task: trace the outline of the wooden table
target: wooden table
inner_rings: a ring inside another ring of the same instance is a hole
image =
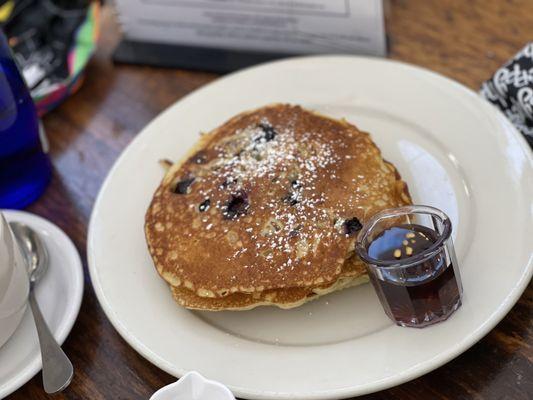
[[[86,270],[86,233],[93,203],[106,174],[121,151],[152,118],[183,96],[218,77],[208,73],[111,64],[110,55],[120,36],[110,9],[105,9],[100,49],[89,65],[86,81],[80,91],[43,119],[51,144],[51,154],[55,168],[52,183],[43,196],[29,210],[58,224],[74,241],[84,261],[85,275],[85,292],[79,318],[64,347],[75,365],[76,373],[71,386],[56,399],[146,399],[158,388],[176,380],[140,357],[114,330],[97,301]],[[387,30],[390,41],[390,57],[429,68],[459,81],[475,90],[506,60],[533,38],[533,0],[514,1],[486,0],[470,1],[397,1],[387,2]],[[533,395],[533,288],[532,284],[506,318],[487,336],[464,354],[437,370],[411,382],[362,398],[372,399],[531,399]],[[40,374],[8,398],[22,400],[47,398],[41,388]]]

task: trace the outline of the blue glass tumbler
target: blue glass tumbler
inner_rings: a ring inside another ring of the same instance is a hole
[[[22,77],[14,61],[4,33],[0,31],[0,208],[22,208],[34,201],[41,195],[50,180],[51,172],[51,164],[43,149],[39,121],[33,101]]]

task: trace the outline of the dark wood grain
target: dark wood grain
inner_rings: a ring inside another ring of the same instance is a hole
[[[76,367],[76,374],[70,387],[55,399],[146,399],[158,388],[175,380],[142,358],[123,341],[110,324],[96,300],[86,269],[86,232],[91,210],[100,186],[107,172],[121,151],[150,120],[168,106],[188,93],[216,78],[214,74],[134,66],[114,66],[110,60],[110,54],[120,36],[111,11],[108,7],[104,12],[104,22],[100,47],[88,69],[86,80],[81,90],[56,110],[45,117],[44,122],[51,144],[51,153],[55,169],[52,183],[43,196],[29,210],[55,222],[73,239],[84,261],[86,287],[79,318],[64,347]],[[390,57],[429,68],[457,80],[474,89],[529,40],[533,40],[533,1],[489,1],[437,0],[397,1],[386,2],[387,27],[390,43]],[[388,390],[363,397],[368,400],[393,399],[533,399],[533,289],[532,284],[506,318],[490,333],[471,349],[444,366],[416,380]],[[49,398],[41,390],[40,374],[8,398],[15,400],[44,399]]]

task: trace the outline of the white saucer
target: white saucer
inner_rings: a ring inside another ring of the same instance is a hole
[[[36,288],[36,296],[44,316],[59,343],[63,343],[70,331],[77,317],[81,303],[83,291],[83,272],[80,257],[72,242],[64,232],[51,222],[29,213],[20,211],[7,211],[3,213],[8,221],[19,221],[25,223],[37,231],[43,239],[50,255],[50,263],[48,271]],[[19,327],[5,345],[0,348],[0,399],[7,396],[31,379],[41,368],[41,360],[38,339],[31,314],[28,308]]]

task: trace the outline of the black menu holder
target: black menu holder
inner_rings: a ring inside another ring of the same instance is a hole
[[[202,47],[135,41],[125,39],[120,42],[113,55],[113,60],[118,63],[138,64],[174,68],[197,70],[219,73],[226,73],[264,62],[291,56],[291,54],[281,53],[258,52],[252,51]]]

